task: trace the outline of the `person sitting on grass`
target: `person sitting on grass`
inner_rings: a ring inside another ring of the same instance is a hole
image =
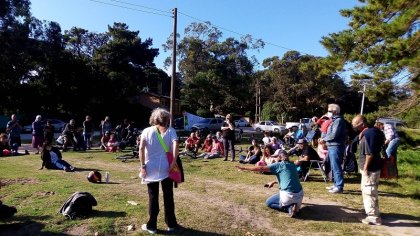
[[[208,134],[205,140],[201,149],[202,151],[207,152],[211,152],[212,146],[212,139],[213,141],[211,134]]]
[[[110,132],[108,131],[107,130],[101,138],[101,144],[100,148],[104,150],[106,150],[108,141],[109,141],[110,137]]]
[[[115,151],[119,150],[119,143],[115,135],[116,134],[110,134],[109,139],[106,145],[106,151],[109,152],[117,152]]]
[[[291,162],[289,162],[288,156],[286,152],[278,149],[277,156],[277,162],[267,166],[236,166],[237,169],[241,170],[245,170],[259,172],[270,172],[277,176],[277,181],[273,181],[265,184],[264,187],[270,188],[274,186],[274,184],[279,183],[279,193],[274,194],[266,200],[266,205],[270,208],[281,211],[288,212],[288,217],[294,217],[298,213],[301,206],[304,194],[303,189],[300,183],[297,171],[295,165]]]
[[[62,159],[62,155],[60,151],[57,147],[53,147],[50,143],[44,142],[42,149],[41,155],[42,165],[40,169],[41,171],[44,167],[47,169],[59,169],[63,170],[67,172],[71,172],[74,171],[74,167],[64,160]]]
[[[17,148],[18,148],[17,144],[12,144],[16,147],[12,148],[10,147],[9,142],[8,134],[2,133],[0,135],[0,157],[9,156],[30,155],[29,154],[28,149],[27,151],[26,149],[24,154],[17,152]]]
[[[223,156],[224,156],[224,150],[222,144],[222,142],[218,141],[217,137],[213,135],[212,140],[213,138],[211,150],[209,152],[205,152],[201,154],[198,156],[196,157],[202,157],[205,159],[210,159],[217,158]]]
[[[192,152],[196,153],[198,149],[198,144],[199,140],[194,132],[192,132],[185,142],[185,148],[184,152]]]
[[[284,151],[284,142],[282,140],[278,140],[277,137],[273,137],[272,136],[271,141],[269,145],[272,147],[273,151],[276,151],[278,149],[283,149]]]
[[[240,157],[240,161],[239,162],[243,164],[249,163],[250,164],[255,164],[260,160],[261,154],[262,154],[261,149],[256,139],[254,139],[251,141],[252,145],[248,149],[247,155],[245,156],[241,155]]]
[[[266,145],[263,150],[263,152],[260,161],[259,160],[256,164],[256,166],[264,166],[269,165],[273,163],[274,163],[277,158],[273,157],[275,158],[272,157],[274,151],[271,145]]]

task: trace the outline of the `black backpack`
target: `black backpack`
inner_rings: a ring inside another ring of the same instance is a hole
[[[12,217],[17,211],[15,207],[11,206],[4,205],[0,200],[0,220],[3,220]]]
[[[352,172],[357,173],[358,171],[358,166],[356,158],[356,155],[352,152],[352,148],[350,143],[348,146],[346,146],[344,159],[343,164],[343,168],[344,172],[350,173]]]
[[[82,216],[87,216],[92,213],[92,206],[96,206],[97,205],[97,201],[96,200],[90,193],[86,192],[75,192],[69,199],[65,201],[59,212],[70,219],[74,219],[75,217]]]

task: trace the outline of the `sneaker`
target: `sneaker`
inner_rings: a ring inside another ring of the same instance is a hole
[[[371,225],[382,225],[381,219],[379,218],[369,218],[369,216],[365,218],[360,221],[364,224]]]
[[[326,187],[327,190],[331,190],[334,189],[335,186],[330,186]]]
[[[176,229],[172,227],[168,227],[167,230],[167,232],[174,232],[175,230]]]
[[[335,193],[333,194],[338,193],[343,193],[343,190],[335,187],[327,192],[331,193]]]
[[[25,150],[25,155],[29,155],[30,154],[28,150]]]
[[[296,204],[293,204],[289,206],[288,209],[288,216],[290,217],[294,217],[296,214]]]
[[[147,228],[147,224],[143,224],[141,227],[142,230],[145,231],[149,232],[151,234],[156,234],[157,232],[157,230],[155,229],[151,229]]]

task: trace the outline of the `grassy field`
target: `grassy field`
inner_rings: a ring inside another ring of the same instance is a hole
[[[361,224],[358,219],[363,217],[361,194],[359,189],[360,177],[354,174],[345,176],[345,194],[329,195],[325,189],[326,184],[321,177],[319,171],[315,170],[309,180],[303,183],[305,193],[304,204],[299,218],[288,218],[286,214],[271,210],[265,206],[265,200],[278,190],[263,188],[264,183],[274,180],[274,176],[239,171],[233,167],[239,163],[224,162],[220,159],[208,160],[183,158],[187,181],[174,190],[178,222],[184,227],[177,234],[184,235],[287,235],[292,234],[307,235],[393,235],[402,232],[411,235],[420,235],[420,158],[419,151],[405,150],[399,152],[400,179],[380,181],[380,208],[383,215],[384,226],[369,226]],[[96,233],[100,235],[143,235],[140,227],[148,218],[147,186],[140,184],[138,177],[138,161],[121,162],[114,157],[122,153],[111,154],[98,150],[90,150],[82,153],[68,152],[63,154],[65,160],[77,167],[77,171],[72,173],[55,170],[38,170],[41,164],[40,157],[36,155],[0,158],[0,178],[2,185],[0,191],[0,198],[5,204],[17,206],[18,212],[13,218],[0,223],[0,235],[92,235]],[[57,213],[64,201],[75,191],[88,191],[99,201],[94,213],[90,218],[69,220]],[[108,170],[111,175],[111,184],[91,184],[86,179],[87,172],[96,168],[103,174]],[[166,227],[163,217],[163,207],[162,202],[158,225],[160,234],[165,234]],[[129,224],[137,228],[133,231],[126,231]],[[127,201],[135,201],[139,205],[130,205]]]

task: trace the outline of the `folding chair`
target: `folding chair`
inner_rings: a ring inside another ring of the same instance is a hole
[[[310,160],[310,165],[308,169],[308,171],[305,176],[303,181],[305,182],[309,176],[313,165],[314,165],[314,169],[319,169],[321,172],[323,178],[326,183],[328,182],[328,179],[323,168],[324,166],[324,161],[318,160]],[[317,166],[317,167],[315,166],[316,164]],[[316,163],[315,165],[313,164]]]

